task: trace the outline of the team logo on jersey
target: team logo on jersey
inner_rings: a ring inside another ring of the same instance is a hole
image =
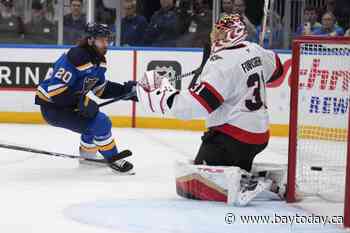
[[[98,78],[94,77],[89,77],[85,78],[83,86],[83,93],[87,93],[88,92],[92,89],[93,89],[93,88],[98,81]]]
[[[148,70],[156,70],[157,74],[161,77],[165,77],[170,79],[174,79],[176,75],[182,74],[181,73],[181,66],[179,62],[175,61],[152,61],[148,64],[147,69]],[[177,90],[181,89],[181,80],[176,80],[170,83],[173,85]]]
[[[215,54],[216,55],[214,55],[210,57],[210,61],[215,61],[220,59],[224,59],[223,58]]]

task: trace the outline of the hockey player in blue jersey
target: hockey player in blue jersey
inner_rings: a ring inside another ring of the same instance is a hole
[[[129,81],[122,84],[106,80],[105,76],[106,68],[106,60],[105,56],[111,35],[111,32],[107,26],[102,24],[87,24],[86,29],[86,36],[79,42],[78,46],[71,48],[68,52],[63,54],[54,64],[52,75],[47,79],[41,82],[38,87],[35,99],[35,103],[40,105],[42,116],[50,125],[67,129],[81,134],[80,151],[80,155],[83,160],[96,161],[96,155],[98,151],[104,158],[103,162],[106,162],[116,173],[132,173],[133,164],[123,159],[132,153],[128,150],[119,152],[111,133],[112,124],[108,116],[100,111],[96,102],[89,98],[87,94],[90,90],[97,96],[104,99],[109,98],[114,98],[125,95],[128,97],[123,99],[137,101],[135,81]]]

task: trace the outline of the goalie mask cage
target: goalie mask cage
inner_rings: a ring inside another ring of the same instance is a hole
[[[350,227],[350,175],[349,156],[350,152],[349,141],[349,118],[350,60],[350,38],[342,37],[302,37],[293,41],[292,58],[292,73],[290,81],[291,91],[289,137],[288,179],[287,190],[287,202],[295,202],[301,197],[310,196],[320,198],[327,202],[344,203],[344,227]]]

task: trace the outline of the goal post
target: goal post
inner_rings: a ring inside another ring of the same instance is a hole
[[[350,227],[350,146],[350,136],[349,132],[350,126],[350,101],[350,38],[342,37],[308,37],[299,37],[293,41],[292,54],[292,67],[290,83],[291,90],[290,101],[290,111],[288,161],[287,202],[294,202],[298,200],[298,196],[316,196],[331,202],[344,202],[344,227]]]

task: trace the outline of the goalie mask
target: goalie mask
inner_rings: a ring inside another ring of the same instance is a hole
[[[231,15],[226,15],[219,19],[215,25],[211,33],[212,49],[213,52],[216,52],[222,49],[232,47],[237,45],[246,40],[248,33],[244,22],[242,17],[238,14],[229,14]]]

